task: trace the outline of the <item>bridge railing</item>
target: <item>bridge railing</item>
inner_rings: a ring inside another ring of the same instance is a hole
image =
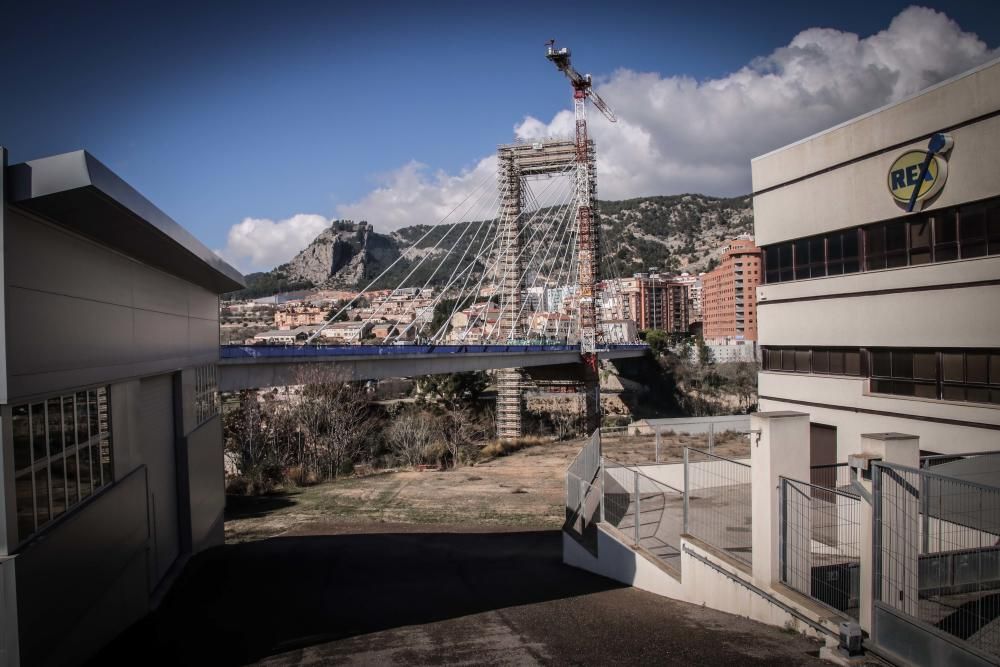
[[[221,359],[353,356],[396,356],[420,354],[484,354],[507,353],[535,353],[579,351],[579,345],[539,344],[493,344],[471,345],[348,345],[227,345],[220,348]],[[601,348],[608,351],[645,349],[646,345],[622,344],[614,344]]]

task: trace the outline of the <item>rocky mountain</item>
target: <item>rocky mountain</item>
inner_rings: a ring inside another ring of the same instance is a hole
[[[407,285],[444,285],[455,268],[465,268],[481,247],[477,233],[484,223],[480,221],[434,227],[416,224],[388,235],[377,233],[367,222],[336,221],[290,261],[268,272],[248,275],[248,289],[230,295],[235,298],[251,298],[283,291],[315,287],[361,288],[378,276],[414,243],[417,248],[389,269],[372,289],[394,288],[405,279]],[[718,259],[719,249],[727,239],[753,231],[751,197],[728,199],[692,194],[600,202],[602,274],[624,276],[656,266],[663,272],[696,272],[710,269]],[[524,257],[548,258],[548,267],[567,254],[570,235],[563,235],[561,243],[542,245],[539,239],[528,242]],[[543,226],[553,211],[543,210],[536,223]],[[484,262],[477,262],[472,272],[475,278],[484,270]]]
[[[357,287],[379,273],[401,254],[398,241],[391,237],[377,233],[365,222],[337,221],[329,228],[320,233],[306,248],[301,251],[288,263],[276,268],[291,280],[297,282],[309,283],[316,287]]]

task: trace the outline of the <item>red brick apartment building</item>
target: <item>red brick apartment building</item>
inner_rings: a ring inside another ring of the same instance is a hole
[[[725,248],[721,265],[703,276],[703,306],[704,338],[708,341],[757,341],[756,287],[761,281],[762,259],[761,249],[757,247],[751,239],[740,238],[732,240]]]

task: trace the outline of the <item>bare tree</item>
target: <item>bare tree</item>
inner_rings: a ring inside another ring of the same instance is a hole
[[[346,380],[339,374],[327,371],[319,367],[306,367],[299,375],[297,383],[303,385],[295,409],[297,420],[303,433],[310,462],[327,476],[336,478],[349,462],[353,463],[362,451],[374,427],[374,421],[371,414],[368,394],[360,383]]]
[[[425,460],[429,446],[440,437],[440,430],[437,418],[428,412],[414,408],[405,408],[393,414],[385,434],[386,440],[394,458],[403,465],[413,467]]]
[[[481,421],[474,416],[471,411],[452,406],[444,409],[441,418],[441,429],[442,441],[454,467],[458,467],[468,458],[468,451],[478,442],[483,440],[486,435],[485,429]]]

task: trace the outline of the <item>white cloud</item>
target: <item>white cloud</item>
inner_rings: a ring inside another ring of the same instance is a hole
[[[941,12],[913,6],[899,13],[885,30],[868,37],[826,28],[811,28],[798,33],[790,43],[723,77],[700,81],[684,76],[666,76],[621,69],[599,83],[600,94],[615,109],[620,122],[611,125],[592,109],[590,131],[598,145],[599,197],[609,199],[688,192],[734,196],[750,192],[749,159],[865,112],[900,99],[1000,55]],[[495,184],[496,157],[490,155],[456,176],[433,170],[415,160],[383,176],[378,187],[358,201],[337,207],[341,218],[367,219],[383,232],[414,224],[438,222],[459,204],[483,182],[488,189]],[[248,219],[231,228],[224,257],[236,260],[238,266],[259,268],[287,261],[329,222],[321,216],[300,215],[280,222]],[[513,128],[521,139],[573,135],[573,115],[567,109],[546,122],[529,116]],[[462,217],[468,219],[483,215],[486,202]]]
[[[341,218],[372,221],[378,231],[387,232],[411,225],[436,223],[448,216],[458,216],[462,219],[477,219],[487,214],[495,191],[496,175],[496,157],[490,156],[478,161],[475,166],[456,175],[449,175],[442,171],[430,172],[426,165],[413,161],[381,177],[380,186],[356,202],[339,206],[337,210]],[[484,187],[490,195],[482,199],[478,196]]]
[[[598,177],[600,197],[615,199],[644,195],[689,192],[730,195],[743,194],[750,191],[749,160],[754,157],[868,111],[900,99],[1000,55],[942,13],[920,7],[909,7],[896,16],[887,29],[866,38],[832,29],[810,28],[796,35],[790,43],[722,78],[699,81],[686,77],[618,70],[600,86],[601,95],[613,106],[620,119],[614,126],[598,116],[588,125],[598,146]],[[547,124],[529,116],[514,129],[519,137],[530,138],[572,132],[572,114],[563,110]]]
[[[289,218],[277,221],[263,218],[245,218],[239,223],[232,226],[229,231],[225,248],[215,252],[243,272],[268,270],[293,258],[297,252],[306,247],[317,235],[331,224],[333,220],[320,215],[310,214],[298,214]]]

